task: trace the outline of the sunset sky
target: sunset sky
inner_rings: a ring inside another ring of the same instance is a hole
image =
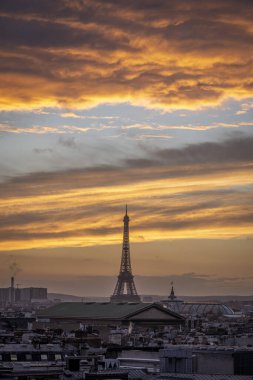
[[[142,294],[168,294],[172,280],[178,295],[253,294],[253,0],[173,0],[54,0],[9,0],[0,2],[0,279],[0,287],[8,286],[13,273],[20,286],[47,286],[50,291],[87,296],[111,296],[120,264],[123,219],[126,202],[129,209],[132,265],[138,292]]]

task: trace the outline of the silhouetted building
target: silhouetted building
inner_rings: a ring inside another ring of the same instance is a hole
[[[133,330],[144,331],[148,328],[157,328],[161,327],[162,329],[166,326],[179,326],[185,324],[185,318],[165,308],[158,304],[150,303],[100,303],[67,302],[55,305],[45,310],[39,311],[37,316],[38,324],[37,328],[61,328],[67,331],[78,329],[80,325],[85,326],[91,326],[98,329],[103,339],[107,339],[111,329],[128,329],[130,334]]]
[[[173,283],[170,284],[172,285],[170,294],[167,299],[161,301],[162,305],[173,311],[180,314],[182,312],[182,308],[184,303],[184,301],[176,297],[173,285]]]
[[[233,317],[235,314],[232,309],[228,306],[219,302],[212,301],[208,301],[186,302],[178,298],[175,294],[174,288],[172,283],[171,292],[167,299],[160,301],[163,306],[175,312],[183,315],[200,316],[205,316],[211,314],[215,316],[222,316]]]
[[[11,277],[11,286],[7,288],[0,288],[0,304],[3,305],[11,304],[12,305],[15,303],[29,303],[36,300],[39,301],[48,299],[47,298],[47,288],[34,287],[22,288],[15,288],[14,279],[14,277]]]
[[[40,288],[34,287],[30,287],[28,288],[20,288],[16,289],[16,302],[31,302],[34,300],[46,300],[47,298],[47,288]]]

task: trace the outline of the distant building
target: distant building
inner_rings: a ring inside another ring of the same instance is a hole
[[[163,306],[177,313],[181,314],[185,316],[205,316],[211,314],[215,316],[228,316],[230,317],[235,315],[234,311],[226,305],[218,302],[207,301],[203,302],[186,302],[176,297],[174,289],[173,284],[172,285],[171,292],[167,299],[159,301],[163,304]]]
[[[0,304],[6,304],[8,303],[13,304],[15,301],[15,294],[14,281],[14,277],[11,277],[11,286],[7,288],[0,288]]]
[[[100,333],[104,338],[108,338],[111,328],[121,328],[128,329],[129,333],[133,330],[141,331],[143,328],[146,332],[146,328],[163,328],[166,326],[179,326],[184,325],[185,321],[183,317],[172,311],[166,309],[160,305],[153,303],[149,304],[141,303],[88,303],[66,302],[51,307],[45,310],[40,311],[37,316],[38,323],[38,327],[60,328],[69,331],[80,328],[80,325],[85,326],[92,326],[98,329]]]
[[[221,375],[238,375],[253,376],[253,348],[223,347],[214,348],[212,347],[205,347],[201,346],[196,348],[184,346],[172,346],[161,351],[160,360],[160,369],[161,373],[167,373],[169,377],[161,376],[162,379],[170,378],[172,373],[177,375],[182,374]]]
[[[163,305],[165,307],[177,313],[182,313],[183,306],[184,302],[183,300],[177,298],[174,291],[173,282],[172,285],[170,294],[167,299],[163,300],[161,300],[161,302]]]
[[[46,300],[47,298],[47,288],[40,288],[34,287],[30,287],[28,288],[20,288],[16,289],[16,302],[31,302],[37,300]]]
[[[11,280],[11,286],[6,288],[0,288],[0,304],[3,305],[18,303],[30,303],[33,301],[39,301],[46,300],[47,298],[47,288],[32,287],[24,288],[15,288],[14,281],[14,277],[12,277]]]
[[[11,302],[10,289],[11,288],[0,288],[0,304],[6,304]]]

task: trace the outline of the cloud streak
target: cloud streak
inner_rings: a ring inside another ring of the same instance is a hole
[[[35,125],[31,127],[25,127],[23,128],[10,125],[6,124],[0,124],[0,132],[19,134],[24,134],[22,133],[31,134],[40,134],[38,135],[47,134],[57,134],[78,133],[85,133],[91,129],[92,128],[86,127],[80,127],[72,125],[49,126],[41,125]]]

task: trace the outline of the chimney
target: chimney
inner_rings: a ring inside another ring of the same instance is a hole
[[[12,275],[11,280],[11,304],[14,304],[15,300],[15,293],[14,282],[14,278]]]

